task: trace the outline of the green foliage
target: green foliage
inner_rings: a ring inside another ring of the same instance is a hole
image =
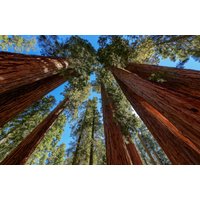
[[[82,88],[86,86],[89,79],[89,76],[92,71],[94,66],[97,64],[96,57],[96,52],[92,45],[86,40],[85,40],[78,36],[72,36],[63,41],[62,42],[58,36],[40,36],[38,39],[41,50],[42,55],[51,56],[53,56],[65,58],[69,61],[70,65],[70,68],[73,68],[77,75],[76,77],[69,78],[69,82],[77,87],[78,87]],[[65,75],[65,71],[62,71],[62,74]]]
[[[159,83],[163,83],[167,81],[166,79],[165,81],[165,73],[163,72],[155,72],[157,73],[152,73],[149,77],[148,79],[151,81]]]
[[[82,110],[79,117],[74,123],[72,127],[72,130],[71,135],[74,139],[74,140],[70,145],[68,152],[69,157],[68,162],[69,164],[73,162],[74,158],[76,160],[75,164],[89,164],[90,152],[91,142],[94,146],[93,151],[93,157],[94,155],[93,162],[95,164],[105,164],[105,148],[103,132],[102,123],[100,117],[101,117],[99,112],[97,109],[97,99],[95,98],[91,100],[89,100],[83,104],[82,109]],[[94,139],[93,141],[91,135],[92,133],[92,127],[94,121]]]
[[[55,100],[53,96],[48,96],[50,97],[45,97],[31,106],[30,108],[26,109],[23,113],[19,114],[16,118],[6,124],[0,131],[0,160],[1,160],[22,141],[39,123],[49,114],[51,107],[55,104]]]
[[[22,36],[15,35],[11,36],[5,35],[0,35],[0,50],[4,51],[8,51],[9,50],[18,52],[29,51],[32,49],[34,49],[36,43],[36,39],[33,37],[32,37],[29,39],[26,38]]]
[[[37,147],[27,162],[27,164],[38,164],[42,165],[46,164],[55,165],[60,164],[64,164],[66,157],[66,148],[65,144],[61,144],[61,145],[58,144],[61,138],[64,128],[66,121],[66,116],[63,114],[58,117],[58,118],[52,126],[50,130],[46,133],[44,138],[41,142]]]
[[[128,63],[133,62],[138,63],[142,63],[157,64],[159,60],[157,55],[155,51],[154,44],[152,40],[148,38],[149,39],[139,40],[130,40],[130,37],[124,36],[100,36],[99,41],[98,40],[100,47],[97,54],[98,56],[98,61],[104,66],[109,67],[113,66],[120,67],[124,68]]]

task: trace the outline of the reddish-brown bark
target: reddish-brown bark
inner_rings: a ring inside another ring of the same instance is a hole
[[[135,165],[141,165],[143,164],[139,154],[138,153],[138,152],[135,146],[130,137],[128,137],[128,143],[126,143],[126,146],[127,148],[132,161],[132,164]]]
[[[116,77],[115,77],[125,95],[145,124],[166,154],[172,163],[173,164],[200,164],[200,150],[187,138],[166,118],[153,107],[143,98],[139,96],[135,93],[130,90],[125,84]]]
[[[39,125],[16,147],[0,164],[5,165],[16,165],[25,164],[28,159],[38,145],[44,137],[46,132],[49,130],[55,121],[65,108],[68,102],[68,99],[64,99]]]
[[[182,94],[178,94],[174,91],[171,91],[165,88],[156,85],[148,81],[143,79],[137,75],[128,71],[122,69],[116,68],[112,68],[111,70],[115,76],[131,89],[129,90],[141,97],[147,102],[151,105],[159,112],[177,128],[186,139],[187,137],[189,141],[193,143],[194,147],[195,145],[197,149],[200,149],[200,102],[196,99],[188,97]]]
[[[0,127],[1,127],[9,121],[14,118],[14,117],[25,109],[32,105],[32,104],[40,99],[51,91],[66,81],[66,78],[63,77],[59,75],[56,75],[52,76],[28,85],[22,86],[18,88],[0,95]]]
[[[38,56],[27,55],[12,53],[0,52],[0,94],[6,92],[24,85],[30,84],[37,81],[48,77],[57,74],[61,70],[67,69],[69,64],[66,59]]]
[[[156,84],[169,89],[195,98],[200,99],[200,71],[191,70],[179,69],[175,68],[158,66],[152,65],[142,64],[130,63],[131,64],[128,64],[126,70],[130,71],[147,80],[151,77],[152,74],[154,74],[163,78],[164,82],[160,83],[155,81],[151,81],[152,83]]]
[[[101,87],[102,100],[103,112],[104,129],[106,145],[106,150],[107,164],[112,165],[125,165],[132,164],[131,158],[130,157],[122,134],[119,126],[113,117],[113,109],[111,104],[108,98],[108,96],[103,85]]]

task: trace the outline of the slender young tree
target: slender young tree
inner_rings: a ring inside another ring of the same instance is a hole
[[[75,123],[72,134],[76,139],[75,138],[76,143],[71,145],[73,157],[72,164],[91,164],[89,165],[98,164],[104,164],[104,150],[103,146],[104,146],[101,129],[102,125],[102,123],[100,120],[100,115],[97,109],[97,99],[95,98],[87,101],[83,107],[84,110],[82,112],[79,120]],[[75,146],[75,150],[73,150],[73,146]]]

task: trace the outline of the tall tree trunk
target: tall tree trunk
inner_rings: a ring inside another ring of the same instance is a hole
[[[93,165],[93,157],[94,151],[93,153],[94,149],[94,139],[95,125],[95,116],[96,118],[95,113],[95,107],[93,110],[93,117],[92,128],[91,139],[90,152],[90,156],[89,165]]]
[[[130,133],[125,139],[123,136],[124,141],[126,141],[125,143],[130,157],[132,161],[132,164],[135,165],[141,165],[143,164],[139,154],[138,153],[138,152],[131,138],[131,137]],[[109,100],[112,106],[113,112],[114,114],[117,110],[117,108],[116,103],[117,103],[119,102],[115,102],[112,96],[113,95],[108,95]],[[118,124],[120,128],[121,131],[122,129],[120,122],[119,120],[118,123]]]
[[[182,135],[189,139],[198,150],[200,150],[200,101],[193,98],[190,98],[186,96],[156,85],[149,82],[143,79],[137,75],[128,71],[122,69],[116,68],[112,68],[111,70],[116,77],[123,82],[126,86],[130,88],[130,91],[136,94],[144,99],[148,103],[151,105],[159,112],[175,125]]]
[[[146,142],[142,140],[144,139],[140,136],[139,132],[137,135],[141,143],[149,157],[152,164],[155,165],[157,164],[153,157],[152,156],[148,148],[147,147],[146,143],[144,143]]]
[[[162,162],[156,151],[152,148],[153,153],[155,156],[159,165],[162,165]]]
[[[128,143],[126,143],[126,146],[127,148],[132,161],[133,165],[141,165],[143,164],[139,154],[138,153],[138,152],[130,136],[128,136],[127,141],[128,139]]]
[[[103,85],[101,85],[102,104],[103,108],[103,113],[104,129],[106,145],[106,150],[107,164],[110,165],[123,165],[132,164],[132,162],[127,149],[126,146],[124,139],[119,126],[113,117],[113,109],[111,104],[108,98],[108,96]]]
[[[83,137],[84,125],[87,113],[87,107],[84,115],[84,117],[81,127],[81,129],[77,143],[75,152],[73,158],[72,165],[77,165],[78,163],[77,164],[78,159],[78,155],[80,148],[82,137]]]
[[[61,103],[59,103],[57,107],[40,123],[24,140],[7,156],[0,164],[5,165],[16,165],[25,164],[28,159],[38,145],[44,137],[46,132],[49,130],[55,121],[65,108],[68,102],[68,99],[65,98]]]
[[[181,69],[173,68],[169,67],[165,67],[152,65],[143,64],[132,63],[128,64],[126,68],[127,70],[136,74],[142,78],[143,78],[148,81],[153,74],[159,78],[163,78],[164,82],[160,82],[152,81],[151,82],[157,85],[161,86],[170,90],[184,94],[188,96],[190,96],[200,100],[200,71]]]
[[[77,164],[78,159],[78,155],[79,151],[82,138],[83,134],[83,128],[82,131],[80,133],[77,143],[75,152],[73,158],[72,165],[77,165],[78,163]]]
[[[47,94],[54,89],[66,81],[66,78],[63,77],[59,75],[53,75],[55,76],[49,77],[44,79],[28,85],[22,86],[18,88],[0,95],[0,127],[2,127],[9,121],[15,117],[25,109],[27,108]]]
[[[51,76],[59,73],[59,71],[69,68],[68,66],[69,64],[67,60],[66,59],[49,57],[37,56],[27,55],[12,53],[0,52],[0,94],[12,90],[21,86],[33,83],[40,80]]]
[[[168,157],[173,164],[200,164],[200,151],[188,138],[184,137],[178,129],[166,118],[162,115],[153,107],[142,98],[133,92],[123,83],[116,77],[116,79],[125,95],[135,110],[141,118],[149,130],[157,141]]]

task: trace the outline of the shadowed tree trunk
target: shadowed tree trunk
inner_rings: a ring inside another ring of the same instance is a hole
[[[78,154],[80,147],[82,137],[83,133],[83,129],[80,133],[77,143],[76,149],[73,157],[72,165],[77,165],[78,155]]]
[[[136,165],[141,165],[143,164],[139,154],[138,153],[137,149],[136,149],[135,145],[132,140],[130,136],[127,138],[128,142],[127,144],[126,142],[126,146],[128,150],[130,156],[133,164]]]
[[[18,146],[3,160],[0,164],[5,165],[16,165],[25,164],[28,159],[38,145],[44,137],[46,132],[50,129],[53,124],[60,114],[62,113],[66,106],[68,102],[68,99],[64,99],[61,103],[59,103],[57,107],[37,126]]]
[[[127,136],[125,139],[123,136],[124,141],[126,141],[125,143],[130,157],[132,161],[132,164],[137,165],[141,165],[143,164],[139,154],[138,153],[137,149],[136,149],[135,145],[132,140],[131,137],[131,135]],[[112,107],[114,114],[117,110],[116,103],[117,103],[119,102],[114,102],[114,100],[112,96],[113,95],[108,95],[109,100],[112,106]],[[120,121],[118,121],[118,125],[120,128],[120,130],[122,130],[121,126]]]
[[[95,125],[95,116],[96,118],[95,113],[95,107],[93,111],[93,115],[92,130],[91,139],[90,152],[90,156],[89,165],[93,165],[93,157],[94,151],[93,153],[94,149],[93,151],[94,147],[94,139]]]
[[[124,84],[116,77],[115,77],[122,90],[127,98],[152,134],[173,164],[200,164],[200,151],[188,138],[184,137],[176,127],[166,118],[162,115],[154,108],[142,98],[138,96],[138,95],[134,93]]]
[[[66,59],[38,56],[27,55],[12,53],[0,52],[0,94],[14,89],[24,85],[30,84],[40,80],[51,76],[59,73],[59,71],[69,68],[68,66],[69,64],[67,60]]]
[[[162,162],[158,155],[156,151],[152,148],[153,153],[155,156],[159,165],[162,165]]]
[[[136,94],[141,97],[147,102],[151,105],[159,112],[175,125],[177,129],[181,132],[182,135],[189,139],[198,150],[200,150],[200,101],[193,98],[190,98],[186,96],[156,85],[148,81],[143,79],[137,75],[128,71],[121,69],[113,67],[111,70],[114,75],[126,85],[130,88],[130,91]]]
[[[83,137],[84,125],[87,113],[87,107],[84,115],[84,117],[81,127],[81,129],[78,140],[76,145],[76,149],[73,157],[72,165],[77,165],[78,163],[78,155],[80,148],[82,137]]]
[[[148,148],[147,147],[146,143],[144,143],[146,142],[142,140],[144,139],[140,136],[139,132],[137,135],[141,143],[145,150],[145,151],[148,155],[152,164],[155,165],[157,164],[151,154]]]
[[[108,96],[103,85],[101,85],[102,104],[103,110],[104,131],[105,134],[106,148],[107,165],[125,165],[132,164],[132,162],[127,149],[126,146],[124,139],[119,126],[113,117],[113,109],[111,104],[108,98]]]
[[[4,93],[0,95],[0,127],[1,127],[9,121],[15,117],[24,110],[40,99],[54,89],[66,81],[66,78],[63,77],[59,75],[55,75],[51,77],[49,77],[44,79],[28,85],[24,86],[22,86],[9,92]]]
[[[173,68],[169,67],[165,67],[152,65],[143,64],[129,63],[126,68],[127,70],[136,74],[142,78],[143,78],[150,81],[150,79],[154,77],[153,76],[157,77],[158,80],[151,80],[152,83],[159,85],[166,88],[195,98],[200,99],[200,71]],[[159,79],[163,79],[164,82],[159,82]]]

